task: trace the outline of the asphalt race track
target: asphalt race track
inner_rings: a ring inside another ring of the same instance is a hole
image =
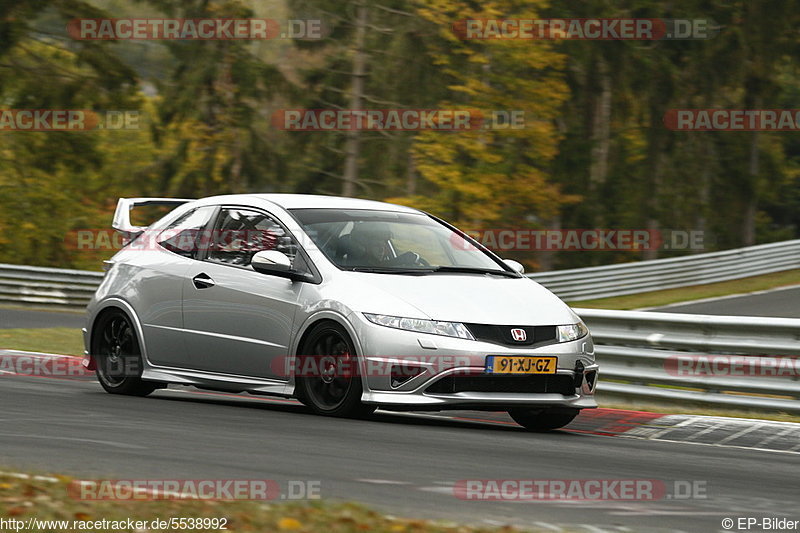
[[[465,524],[512,524],[547,531],[724,531],[722,519],[782,517],[798,521],[797,490],[800,473],[800,449],[797,424],[787,430],[784,452],[740,447],[729,438],[713,441],[699,437],[693,443],[607,435],[580,429],[580,419],[564,430],[547,434],[527,433],[502,413],[459,412],[422,414],[379,412],[369,420],[330,419],[313,415],[295,401],[213,393],[178,386],[143,399],[105,394],[93,378],[65,379],[19,376],[0,372],[0,469],[69,474],[84,479],[274,479],[284,487],[291,481],[319,481],[322,499],[360,502],[396,516],[444,519]],[[461,480],[653,480],[666,486],[667,495],[652,501],[467,501],[456,497],[454,487]],[[53,326],[60,320],[83,319],[78,315],[0,309],[0,325],[16,324]],[[684,500],[675,491],[676,485],[699,484],[706,492]],[[758,428],[759,422],[738,422],[746,426],[742,434]],[[768,293],[771,297],[792,298],[789,290]],[[728,311],[735,308],[730,299],[718,301]]]
[[[87,479],[274,479],[284,486],[290,480],[319,481],[322,499],[359,501],[397,516],[438,518],[473,524],[504,523],[573,531],[661,531],[718,531],[723,517],[784,517],[797,519],[797,480],[800,475],[800,452],[773,452],[733,447],[664,442],[562,431],[545,434],[530,434],[497,414],[467,413],[433,415],[378,413],[370,420],[330,419],[309,414],[298,403],[181,389],[161,391],[145,399],[107,395],[95,381],[5,375],[0,378],[0,403],[3,407],[0,429],[0,468],[72,474]],[[454,496],[454,483],[474,479],[640,479],[664,482],[670,494],[675,480],[701,483],[708,497],[684,500],[628,501],[537,503],[463,501]]]
[[[84,326],[85,318],[85,314],[76,312],[45,311],[16,308],[10,308],[0,307],[0,329],[17,328],[44,328],[63,327],[80,329]]]
[[[734,296],[693,303],[678,304],[652,309],[652,311],[697,314],[780,317],[791,318],[800,318],[800,287],[795,286],[774,290],[764,291],[738,296]]]

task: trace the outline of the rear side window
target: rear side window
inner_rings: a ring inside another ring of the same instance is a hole
[[[157,241],[159,245],[172,252],[188,258],[197,258],[197,254],[200,248],[199,244],[204,241],[203,234],[216,209],[213,205],[192,210],[181,216],[161,232]]]

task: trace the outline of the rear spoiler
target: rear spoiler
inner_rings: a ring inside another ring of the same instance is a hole
[[[150,205],[178,206],[195,200],[192,199],[163,198],[119,198],[112,224],[112,228],[119,232],[128,239],[130,239],[144,232],[148,228],[140,226],[131,225],[130,212],[134,207]]]

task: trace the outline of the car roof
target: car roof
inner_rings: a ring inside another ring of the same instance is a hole
[[[273,194],[245,194],[216,196],[202,199],[203,203],[219,203],[224,202],[251,203],[261,201],[267,201],[277,205],[287,210],[313,208],[348,209],[367,209],[413,213],[419,213],[418,210],[400,205],[377,201],[354,198],[334,196],[299,194],[288,194],[277,193]]]

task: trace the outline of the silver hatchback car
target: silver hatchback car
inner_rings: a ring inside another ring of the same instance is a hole
[[[536,432],[566,426],[584,408],[593,408],[597,372],[592,339],[579,317],[553,294],[524,275],[520,263],[501,259],[460,230],[424,212],[401,206],[352,198],[283,194],[247,194],[188,200],[147,198],[120,199],[112,226],[125,235],[127,244],[107,263],[106,274],[89,306],[84,336],[87,366],[95,370],[102,386],[110,393],[146,395],[171,383],[222,391],[295,397],[319,414],[361,417],[378,407],[391,410],[468,409],[506,411],[520,424]],[[147,204],[176,205],[171,212],[147,228],[131,225],[130,209]]]

